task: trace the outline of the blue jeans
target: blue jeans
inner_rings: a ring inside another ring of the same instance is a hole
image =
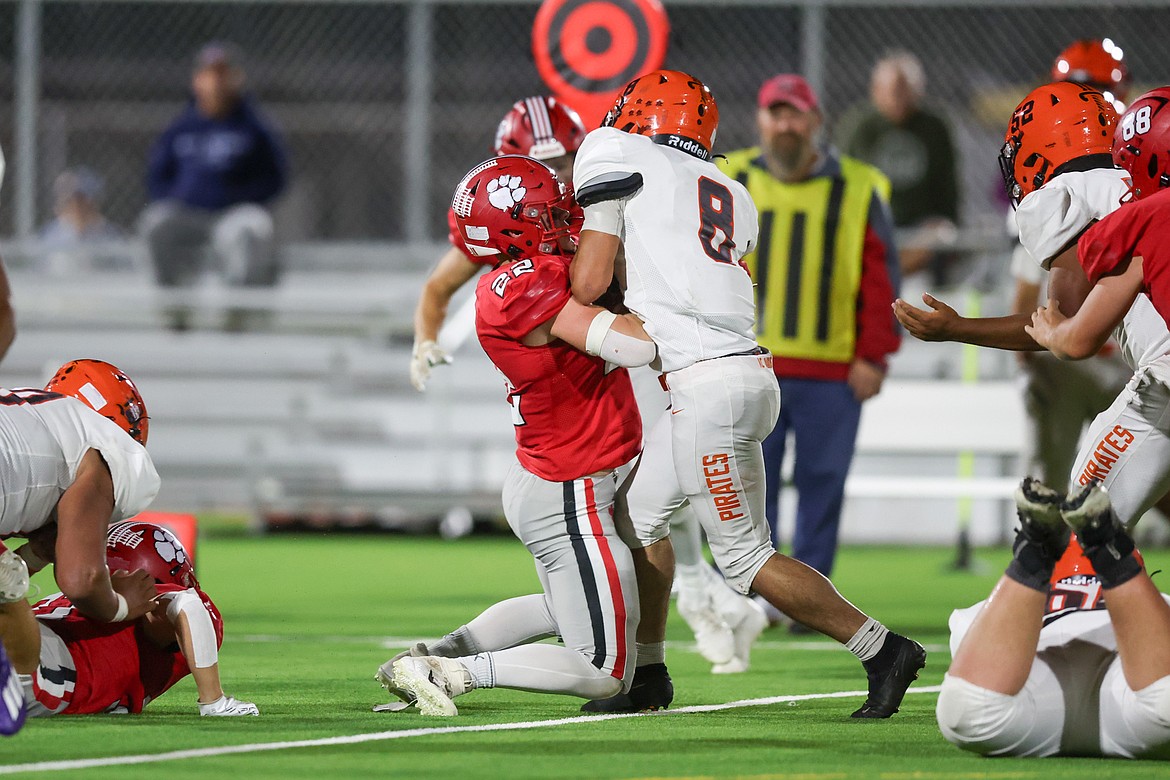
[[[763,444],[767,484],[766,514],[774,542],[779,549],[778,510],[781,482],[781,464],[784,458],[787,436],[790,431],[794,434],[795,444],[794,482],[798,495],[797,513],[791,555],[827,576],[831,573],[836,553],[845,482],[854,452],[861,408],[847,382],[780,377],[781,405],[778,424]]]

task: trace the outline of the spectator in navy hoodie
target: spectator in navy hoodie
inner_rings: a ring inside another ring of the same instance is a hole
[[[275,284],[278,269],[274,255],[273,220],[267,206],[284,190],[287,175],[286,160],[280,139],[243,90],[245,76],[238,50],[228,43],[209,43],[197,53],[192,80],[193,98],[180,116],[165,131],[151,150],[147,185],[152,202],[141,216],[140,227],[160,285],[170,287],[189,285],[202,273],[204,261],[214,261],[228,283],[234,286],[262,286]],[[190,311],[178,304],[169,310],[172,328],[179,330],[188,328]],[[243,311],[230,311],[226,328],[234,330],[243,328],[247,318]]]

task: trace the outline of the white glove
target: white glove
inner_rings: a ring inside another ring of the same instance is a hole
[[[253,703],[240,701],[228,696],[224,695],[217,700],[207,704],[199,703],[200,716],[259,716],[258,707]]]
[[[423,392],[433,367],[452,363],[452,358],[434,340],[426,340],[415,345],[412,355],[410,369],[410,375],[411,383],[417,391]]]

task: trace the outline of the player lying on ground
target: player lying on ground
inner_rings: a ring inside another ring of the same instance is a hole
[[[476,293],[476,328],[482,347],[505,377],[517,442],[517,457],[503,488],[503,505],[508,524],[533,555],[543,593],[503,601],[429,647],[419,646],[384,663],[375,676],[389,691],[427,715],[456,715],[454,698],[476,688],[501,687],[602,699],[629,688],[636,656],[634,637],[639,615],[631,553],[618,534],[617,525],[627,520],[622,493],[641,446],[641,426],[627,371],[619,366],[647,365],[657,353],[637,318],[574,302],[569,290],[569,261],[573,247],[567,220],[572,201],[550,168],[530,158],[503,155],[471,170],[456,189],[452,206],[469,251],[494,265],[480,280]],[[564,645],[528,644],[557,635]]]
[[[716,562],[731,585],[743,594],[754,590],[788,616],[841,642],[863,662],[869,680],[869,696],[853,717],[886,718],[897,711],[905,692],[926,662],[922,646],[893,632],[852,605],[817,571],[774,550],[765,516],[765,485],[762,443],[778,419],[780,395],[770,356],[755,339],[756,310],[752,282],[741,262],[757,240],[758,218],[750,194],[709,160],[720,114],[710,90],[693,76],[675,71],[655,71],[630,82],[601,126],[587,135],[574,165],[574,192],[585,213],[579,248],[572,265],[572,290],[577,301],[593,301],[610,283],[619,251],[625,249],[626,306],[640,318],[657,344],[673,408],[650,433],[628,499],[636,534],[642,623],[639,627],[639,667],[630,694],[587,708],[608,711],[651,709],[669,704],[673,689],[661,663],[674,558],[669,539],[669,518],[686,503],[697,513]]]
[[[44,389],[0,390],[0,438],[4,443],[4,457],[0,465],[0,489],[4,493],[0,517],[0,540],[16,536],[30,540],[16,551],[35,571],[54,559],[56,583],[81,613],[99,621],[116,622],[137,618],[153,608],[154,588],[145,572],[109,573],[104,556],[107,525],[131,517],[149,506],[159,488],[159,477],[144,446],[149,431],[145,404],[132,381],[116,367],[98,360],[76,360],[63,365]]]
[[[1013,114],[1001,158],[1006,187],[1017,207],[1016,216],[1023,247],[1049,271],[1049,297],[1056,305],[1047,308],[1047,320],[1074,316],[1084,305],[1093,285],[1083,268],[1086,232],[1098,219],[1108,223],[1130,191],[1130,172],[1114,166],[1115,128],[1120,127],[1113,107],[1098,91],[1077,84],[1057,83],[1037,88],[1022,101]],[[1108,488],[1115,511],[1130,530],[1142,515],[1170,490],[1170,435],[1156,422],[1170,414],[1170,390],[1164,377],[1170,377],[1170,331],[1147,295],[1134,295],[1118,314],[1112,332],[1126,361],[1136,372],[1128,387],[1094,420],[1075,459],[1069,485],[1083,485],[1096,478]],[[920,310],[899,299],[894,313],[911,334],[926,341],[956,341],[1010,350],[1036,350],[1046,348],[1028,330],[1031,314],[992,318],[964,318],[940,300],[923,296],[931,311]],[[1140,98],[1125,116],[1133,129],[1137,111],[1152,111],[1154,106]],[[1126,467],[1130,463],[1159,464],[1153,467]],[[1078,237],[1082,254],[1078,261]]]
[[[1075,488],[1066,498],[1028,478],[1017,492],[1020,527],[1014,544],[1012,562],[986,602],[955,612],[950,619],[954,660],[944,680],[937,707],[937,720],[945,738],[965,750],[992,756],[1094,755],[1131,758],[1154,755],[1170,756],[1170,606],[1145,572],[1132,540],[1110,506],[1108,492],[1096,483]]]
[[[29,578],[23,559],[8,550],[0,554],[0,637],[20,678],[30,717],[60,714],[136,713],[189,674],[195,678],[200,714],[213,716],[258,715],[257,706],[225,696],[219,680],[218,655],[223,635],[222,617],[209,597],[202,591],[189,558],[176,536],[159,525],[132,521],[110,527],[105,550],[110,571],[146,571],[157,596],[151,610],[137,619],[109,622],[88,618],[63,594],[52,595],[30,606],[25,597]]]

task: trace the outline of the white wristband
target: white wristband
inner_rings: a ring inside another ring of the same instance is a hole
[[[124,596],[121,594],[115,591],[118,607],[114,616],[110,622],[121,622],[125,620],[128,613],[128,605]]]
[[[597,356],[601,353],[602,344],[612,325],[617,320],[617,315],[607,310],[601,310],[594,318],[590,324],[586,335],[585,350],[588,355]]]

